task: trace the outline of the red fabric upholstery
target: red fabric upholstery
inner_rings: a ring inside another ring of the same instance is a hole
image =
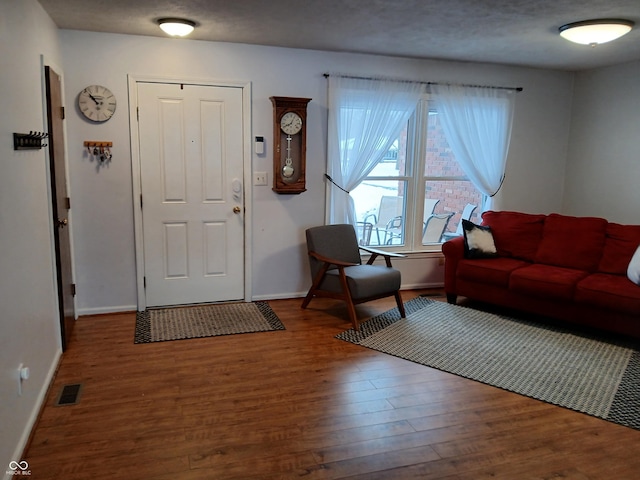
[[[577,282],[587,276],[588,272],[560,267],[539,264],[535,264],[530,266],[516,270],[510,276],[509,288],[515,292],[524,293],[533,296],[538,297],[555,299],[572,300]]]
[[[490,259],[476,259],[478,260],[467,259],[461,260],[458,265],[457,274],[459,278],[477,282],[482,282],[507,288],[509,284],[509,278],[514,270],[530,265],[530,263],[521,260],[510,258],[492,258]]]
[[[533,261],[541,239],[544,223],[546,216],[539,214],[529,214],[517,212],[502,211],[498,212],[488,211],[482,214],[483,225],[487,225],[491,227],[498,255],[504,257],[510,257],[522,259],[528,261]]]
[[[600,261],[605,240],[605,233],[608,222],[604,219],[592,217],[574,217],[555,214],[551,214],[545,219],[541,243],[535,257],[535,263],[551,265],[588,271],[595,271]]]
[[[622,225],[614,223],[609,223],[606,230],[606,236],[603,254],[598,267],[599,272],[621,275],[626,275],[627,269],[630,261],[635,251],[640,244],[640,225]]]
[[[640,323],[640,297],[639,293],[640,287],[636,285],[624,276],[597,273],[588,276],[577,284],[575,300],[590,305],[634,315]]]
[[[445,290],[449,285],[449,292],[453,293],[456,289],[457,270],[458,262],[464,258],[464,240],[463,235],[452,239],[446,242],[442,246],[442,250],[445,258],[450,259],[445,262]]]

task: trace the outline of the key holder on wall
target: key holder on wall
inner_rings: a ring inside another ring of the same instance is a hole
[[[112,147],[112,142],[108,141],[85,141],[84,145],[87,149],[89,156],[99,161],[100,165],[111,161],[112,157],[111,149]]]

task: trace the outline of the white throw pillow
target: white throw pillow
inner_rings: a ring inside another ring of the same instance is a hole
[[[479,259],[480,258],[492,258],[497,257],[497,251],[494,240],[493,235],[489,226],[483,226],[477,225],[467,220],[462,219],[464,239],[465,239],[465,258]]]
[[[629,264],[627,271],[627,275],[630,280],[636,284],[640,285],[640,246],[639,246],[633,256]]]

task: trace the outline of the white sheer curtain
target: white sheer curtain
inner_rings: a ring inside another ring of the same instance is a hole
[[[330,74],[328,92],[328,160],[327,173],[334,182],[329,184],[327,219],[327,224],[348,223],[356,225],[354,203],[348,192],[355,188],[382,159],[413,113],[424,87],[422,83],[377,79],[354,78]]]
[[[482,211],[490,209],[492,198],[501,187],[504,176],[511,134],[516,90],[501,89],[488,87],[470,87],[451,85],[430,85],[446,138],[457,160],[470,180],[485,196]]]

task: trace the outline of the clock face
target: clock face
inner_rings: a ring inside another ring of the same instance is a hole
[[[302,126],[302,119],[297,113],[293,112],[286,112],[282,117],[280,122],[280,126],[283,132],[291,135],[295,135],[301,130]]]
[[[116,99],[112,92],[107,88],[99,85],[90,85],[83,89],[78,96],[78,107],[85,117],[94,122],[103,122],[109,120],[113,115],[116,109]]]

